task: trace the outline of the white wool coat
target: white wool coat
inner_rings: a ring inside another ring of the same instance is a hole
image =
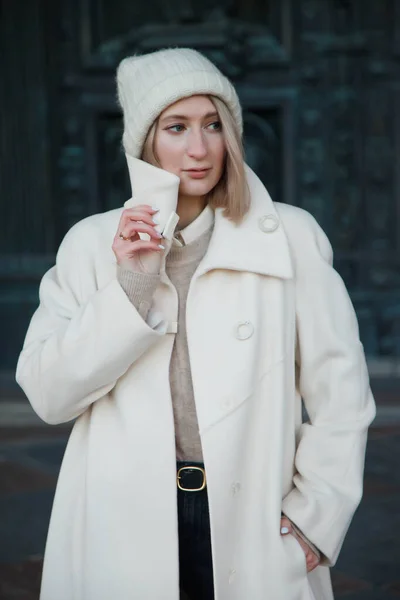
[[[211,243],[191,282],[187,304],[187,335],[195,398],[208,484],[215,591],[215,600],[331,600],[329,566],[335,562],[361,494],[367,429],[375,413],[356,317],[343,282],[332,266],[331,245],[313,217],[302,209],[273,202],[257,176],[247,168],[252,207],[242,224],[236,227],[217,210]],[[75,420],[60,472],[46,545],[41,600],[179,600],[176,468],[174,426],[169,380],[169,366],[178,311],[177,298],[162,266],[162,275],[147,322],[143,321],[116,280],[116,260],[111,248],[122,208],[85,219],[71,229],[60,246],[56,265],[44,276],[40,289],[40,305],[32,319],[17,369],[17,379],[38,415],[51,424]],[[324,554],[324,564],[307,575],[304,554],[295,538],[279,534],[282,510]],[[158,187],[159,197],[165,172],[155,168],[151,178],[140,182],[140,167],[137,174],[138,189],[146,189],[146,202],[152,204],[152,189]],[[302,423],[302,398],[309,418]]]

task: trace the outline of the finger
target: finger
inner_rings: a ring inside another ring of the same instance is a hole
[[[154,226],[157,222],[157,217],[154,217],[148,213],[144,211],[124,211],[120,221],[120,228],[130,222],[144,222],[150,225]]]
[[[319,562],[320,561],[316,560],[311,563],[307,563],[307,572],[311,572],[312,571],[317,567],[319,566]]]
[[[306,559],[307,571],[310,571],[314,569],[319,564],[320,560],[319,556],[315,554],[312,548],[303,540],[299,538],[297,538],[299,543],[303,549],[304,553],[305,553]]]
[[[293,530],[292,525],[289,519],[285,517],[282,517],[281,520],[281,527],[280,531],[281,535],[288,535],[289,533],[293,533]]]
[[[291,533],[291,531],[288,527],[284,526],[281,526],[281,530],[280,531],[282,535],[287,535]]]
[[[122,213],[120,219],[117,230],[120,231],[124,228],[125,225],[131,221],[140,221],[148,223],[150,225],[155,225],[157,220],[156,216],[153,220],[153,215],[149,213],[149,211],[133,209],[125,209]]]
[[[156,239],[161,239],[162,235],[158,232],[151,226],[144,223],[130,221],[124,228],[121,232],[125,237],[132,237],[138,234],[139,232],[148,234],[151,238]]]
[[[307,571],[309,572],[313,570],[319,565],[320,561],[319,557],[310,549],[310,550],[307,554],[306,560],[307,564]]]
[[[160,211],[156,207],[152,207],[147,205],[138,205],[132,208],[124,209],[123,214],[128,217],[131,216],[135,219],[137,214],[143,214],[149,217],[153,217]]]
[[[127,256],[131,256],[136,253],[140,251],[152,251],[161,252],[165,250],[165,246],[161,244],[157,244],[156,242],[143,240],[134,241],[126,244],[126,252],[123,253]]]
[[[293,530],[292,534],[301,547],[305,555],[307,561],[308,560],[310,559],[310,555],[313,555],[313,552],[309,545],[299,536],[295,530]]]

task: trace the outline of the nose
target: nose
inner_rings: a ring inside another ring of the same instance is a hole
[[[202,130],[196,131],[192,130],[189,135],[187,139],[187,152],[190,157],[199,160],[203,159],[207,153],[207,149],[205,140],[203,134]]]

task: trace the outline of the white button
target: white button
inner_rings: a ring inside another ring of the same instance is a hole
[[[236,570],[234,568],[230,568],[229,571],[229,575],[228,580],[229,584],[232,584],[236,574]]]
[[[277,217],[273,214],[269,214],[263,216],[259,218],[258,222],[260,230],[266,233],[269,233],[275,231],[279,226],[279,221]]]
[[[231,486],[232,495],[235,496],[240,492],[241,488],[241,484],[238,482],[233,482]]]
[[[237,324],[236,329],[236,335],[237,339],[241,340],[245,340],[249,338],[253,335],[254,331],[254,327],[250,321],[244,321],[246,322],[241,322]]]

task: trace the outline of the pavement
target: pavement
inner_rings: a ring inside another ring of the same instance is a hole
[[[59,469],[70,430],[68,426],[46,426],[38,419],[26,402],[9,399],[0,402],[0,600],[38,600],[44,548],[52,503]],[[370,430],[366,460],[364,497],[351,525],[338,562],[332,570],[335,598],[350,600],[389,600],[400,599],[400,545],[398,533],[400,529],[400,422],[400,393],[382,391],[379,396],[377,418]]]

